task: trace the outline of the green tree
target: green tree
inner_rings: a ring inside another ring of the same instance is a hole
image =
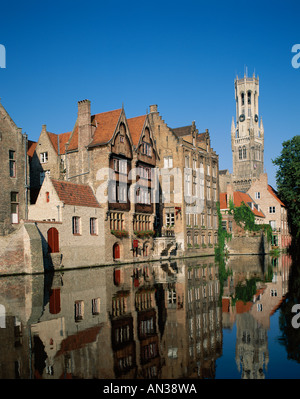
[[[298,247],[300,243],[300,135],[298,135],[282,143],[282,148],[281,155],[272,161],[278,168],[276,174],[276,179],[279,198],[284,202],[288,209],[288,217],[292,235],[296,245]]]

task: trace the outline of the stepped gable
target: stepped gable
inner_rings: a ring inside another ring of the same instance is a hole
[[[75,183],[51,179],[53,185],[56,191],[59,198],[63,203],[67,205],[71,205],[101,208],[94,194],[92,189],[89,185],[79,184],[75,184]]]

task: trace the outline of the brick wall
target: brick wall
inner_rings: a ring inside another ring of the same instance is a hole
[[[227,242],[227,247],[229,251],[229,254],[263,254],[269,252],[269,245],[266,237],[262,235],[258,235],[250,236],[246,233],[245,236],[235,236],[233,240]]]
[[[0,237],[0,275],[7,274],[16,274],[40,272],[44,271],[42,252],[42,242],[36,226],[32,223],[21,223],[16,231],[4,237]]]

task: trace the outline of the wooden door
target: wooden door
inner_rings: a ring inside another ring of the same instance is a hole
[[[113,255],[114,259],[119,259],[120,257],[120,246],[118,244],[114,244],[113,251]]]
[[[57,229],[53,227],[49,229],[47,233],[48,249],[48,253],[55,253],[59,252],[59,234]]]

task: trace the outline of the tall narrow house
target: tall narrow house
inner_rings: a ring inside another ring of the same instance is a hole
[[[0,157],[1,163],[0,182],[1,186],[0,195],[0,235],[5,235],[14,231],[19,225],[21,219],[27,218],[27,205],[28,183],[27,148],[27,135],[23,133],[21,128],[18,128],[5,109],[0,103]]]

